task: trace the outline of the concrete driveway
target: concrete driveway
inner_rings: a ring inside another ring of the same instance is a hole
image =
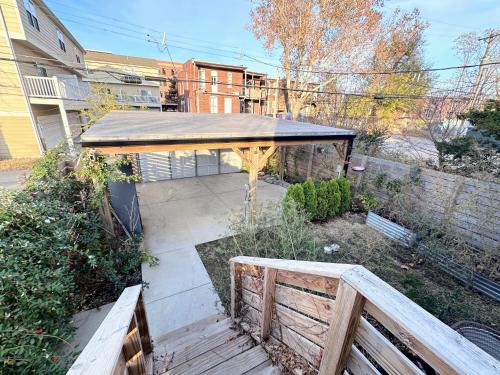
[[[152,268],[145,264],[142,266],[143,280],[149,284],[149,288],[145,290],[144,295],[152,337],[154,338],[193,322],[223,311],[221,304],[206,270],[196,250],[195,245],[225,237],[229,232],[228,226],[231,216],[243,211],[246,185],[249,175],[242,173],[227,174],[137,184],[139,203],[144,229],[144,243],[149,252],[160,259],[160,265]],[[280,201],[286,192],[285,188],[259,181],[257,193],[259,204]]]

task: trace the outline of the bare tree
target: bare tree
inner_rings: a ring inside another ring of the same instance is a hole
[[[375,35],[379,31],[381,14],[376,8],[382,5],[382,0],[257,0],[251,13],[252,19],[251,29],[256,37],[264,42],[264,46],[270,51],[276,48],[281,51],[281,61],[286,83],[286,105],[293,118],[297,117],[300,111],[315,91],[319,91],[337,79],[337,75],[329,74],[318,74],[317,71],[355,69],[366,66]]]

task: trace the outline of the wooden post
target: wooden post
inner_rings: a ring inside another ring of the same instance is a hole
[[[312,171],[313,160],[314,154],[315,146],[313,143],[310,148],[310,152],[308,162],[307,168],[306,177],[307,178],[311,177]]]
[[[352,344],[364,304],[364,297],[348,284],[341,279],[340,281],[335,302],[332,318],[327,336],[325,348],[320,367],[319,375],[339,375],[343,372],[350,354]]]
[[[239,306],[241,299],[241,265],[238,263],[230,262],[230,268],[231,290],[231,318],[233,321],[237,318],[239,311]]]
[[[249,148],[248,154],[245,154],[240,148],[234,147],[231,149],[241,157],[243,161],[247,163],[249,168],[249,189],[250,211],[250,216],[252,217],[256,214],[257,208],[257,189],[258,173],[265,165],[270,156],[275,152],[277,146],[271,146],[266,150],[264,154],[261,154],[261,147],[257,146],[253,146]]]
[[[138,300],[137,305],[135,310],[135,314],[137,322],[137,326],[141,337],[141,343],[145,356],[153,351],[149,330],[149,326],[145,309],[143,296],[141,291]]]
[[[146,367],[144,353],[142,346],[141,338],[137,321],[136,316],[134,313],[130,326],[129,331],[125,339],[123,346],[123,352],[126,363],[128,374],[133,375],[146,375]]]
[[[279,160],[279,177],[280,181],[282,181],[284,180],[284,176],[285,158],[285,146],[280,146],[279,149],[280,153]]]
[[[250,161],[249,170],[249,191],[250,209],[250,213],[251,217],[254,217],[257,211],[257,187],[259,167],[259,147],[252,147],[249,151],[249,157]]]
[[[262,306],[261,329],[261,339],[266,340],[270,333],[271,327],[272,313],[274,304],[275,286],[275,282],[277,273],[277,269],[265,267],[264,272],[263,291]]]

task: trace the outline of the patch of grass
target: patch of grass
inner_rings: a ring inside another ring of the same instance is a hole
[[[229,259],[234,256],[243,255],[339,263],[361,264],[402,293],[448,325],[464,320],[471,320],[487,325],[496,329],[500,329],[500,304],[487,297],[473,291],[462,285],[411,250],[387,239],[364,224],[365,219],[364,215],[346,215],[325,223],[309,224],[305,222],[300,225],[302,233],[299,238],[307,238],[308,251],[289,252],[282,249],[288,242],[275,241],[282,235],[288,232],[293,241],[295,232],[287,231],[287,225],[280,218],[273,215],[275,226],[269,226],[265,233],[255,232],[256,239],[249,239],[246,232],[237,231],[235,236],[196,246],[198,251],[220,297],[225,308],[229,311],[230,305],[230,292]],[[333,243],[340,245],[340,251],[330,255],[324,254],[322,246]]]
[[[0,160],[0,171],[22,170],[27,169],[31,169],[37,160],[40,160],[37,158],[17,158],[19,159],[14,159]]]

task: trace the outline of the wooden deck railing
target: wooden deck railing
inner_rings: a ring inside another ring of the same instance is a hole
[[[71,375],[91,375],[95,374],[103,375],[120,374],[141,375],[152,372],[152,347],[140,284],[125,289],[87,345],[67,373]]]
[[[499,362],[407,298],[362,266],[246,257],[237,257],[230,260],[231,278],[231,317],[236,320],[258,340],[285,345],[323,375],[330,374],[340,374],[346,369],[352,374],[380,374],[382,369],[389,374],[424,374],[423,367],[428,366],[441,374],[500,374]],[[399,349],[403,349],[407,353],[412,353],[412,360]]]

